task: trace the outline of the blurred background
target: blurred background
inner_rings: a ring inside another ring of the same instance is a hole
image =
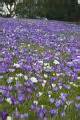
[[[0,0],[0,16],[4,17],[23,18],[38,19],[48,19],[51,20],[49,19],[57,20],[68,21],[75,22],[73,21],[80,22],[80,0]]]

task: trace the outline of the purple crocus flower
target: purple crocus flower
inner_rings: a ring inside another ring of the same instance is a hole
[[[0,104],[4,101],[4,97],[2,96],[0,96]]]
[[[63,84],[64,89],[70,90],[71,88],[71,86],[69,85]]]
[[[29,115],[27,114],[29,113],[24,113],[26,114],[21,114],[20,117],[22,119],[27,119]]]
[[[60,107],[62,103],[61,100],[57,100],[55,101],[55,105],[58,109]]]
[[[50,112],[51,116],[53,116],[57,114],[57,110],[55,109],[51,109]]]
[[[59,88],[58,87],[54,87],[53,90],[54,92],[58,92]]]
[[[80,96],[76,96],[76,100],[80,100]]]
[[[16,98],[15,97],[11,97],[12,104],[15,105],[17,104]]]
[[[1,112],[1,116],[2,120],[6,120],[8,115],[8,113],[4,111],[5,112]]]
[[[61,99],[64,103],[65,102],[68,95],[69,94],[63,93],[61,93]]]
[[[33,61],[33,57],[32,56],[28,56],[26,59],[27,62],[30,63]]]
[[[72,75],[72,81],[76,81],[78,76],[76,72],[75,71]]]
[[[61,116],[64,117],[65,115],[65,111],[63,111],[62,113],[61,111]]]
[[[52,77],[50,81],[52,82],[50,83],[52,83],[58,79],[56,77]]]
[[[32,71],[32,67],[29,65],[26,64],[21,67],[23,70],[29,71]]]
[[[46,113],[46,110],[44,108],[40,108],[38,111],[38,117],[40,118],[44,118]]]
[[[27,87],[26,90],[28,93],[32,93],[33,92],[32,89],[33,88]]]
[[[34,66],[34,70],[37,72],[40,72],[42,70],[42,66],[38,63],[37,62]]]
[[[8,72],[8,65],[7,65],[3,63],[1,64],[0,65],[0,73],[3,73]]]
[[[35,103],[33,103],[30,108],[32,109],[30,110],[36,110],[37,106]]]
[[[76,103],[75,106],[79,111],[80,109],[80,104],[78,103]]]
[[[50,103],[54,103],[55,99],[54,101],[54,98],[50,98],[49,102],[50,100]]]
[[[24,100],[24,94],[19,94],[18,96],[18,100],[21,104]]]

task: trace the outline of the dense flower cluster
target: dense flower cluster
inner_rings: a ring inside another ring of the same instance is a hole
[[[57,120],[60,120],[60,118],[66,120],[79,120],[80,116],[79,112],[80,110],[80,26],[78,25],[65,23],[65,22],[50,21],[46,20],[34,20],[6,19],[0,18],[0,118],[3,120],[39,120],[53,120],[53,118]]]

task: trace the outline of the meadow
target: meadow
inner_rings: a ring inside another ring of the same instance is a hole
[[[80,118],[80,25],[64,22],[51,20],[46,20],[24,19],[14,19],[10,18],[4,19],[5,18],[0,18],[0,120],[79,120]]]

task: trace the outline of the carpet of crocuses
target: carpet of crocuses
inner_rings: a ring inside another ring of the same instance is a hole
[[[0,18],[0,120],[79,120],[80,118],[80,25],[64,22],[43,20],[21,19],[23,20],[17,19],[8,19]]]

